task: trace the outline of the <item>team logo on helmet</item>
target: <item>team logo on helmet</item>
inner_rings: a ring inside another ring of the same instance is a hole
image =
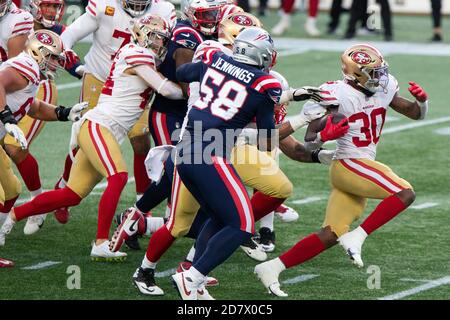
[[[367,65],[367,64],[371,63],[372,59],[369,54],[366,53],[361,51],[357,51],[351,54],[351,58],[355,63],[363,65]]]
[[[246,26],[250,26],[254,23],[252,21],[249,17],[242,15],[237,15],[232,18],[232,20],[233,22],[239,25]]]
[[[53,40],[51,36],[45,33],[37,33],[36,36],[37,39],[42,43],[46,45],[51,45],[53,44]]]

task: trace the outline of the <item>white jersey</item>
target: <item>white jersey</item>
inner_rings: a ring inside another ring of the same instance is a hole
[[[7,44],[10,39],[16,36],[33,32],[33,26],[34,24],[32,15],[28,12],[17,8],[13,3],[10,10],[5,16],[0,19],[0,61],[3,62],[8,59],[8,48]]]
[[[337,99],[339,105],[338,112],[346,116],[349,120],[349,130],[347,134],[337,140],[337,147],[334,159],[364,158],[366,159],[375,160],[377,143],[379,141],[387,110],[394,96],[399,90],[398,83],[394,76],[389,75],[389,81],[386,91],[378,92],[372,96],[368,97],[360,91],[354,88],[342,80],[323,84],[320,88],[325,91],[328,91],[331,96]]]
[[[84,15],[79,18],[63,32],[62,39],[66,47],[71,48],[74,43],[90,33],[93,33],[93,42],[91,47],[84,59],[86,72],[92,74],[99,80],[105,82],[115,56],[120,48],[130,42],[131,36],[130,29],[133,19],[129,14],[125,12],[119,0],[90,0]],[[146,14],[157,14],[166,19],[172,28],[176,22],[176,12],[172,3],[161,0],[154,0]]]
[[[23,52],[21,54],[4,62],[0,67],[0,71],[9,68],[13,68],[28,80],[28,85],[23,89],[10,93],[6,93],[6,102],[17,121],[23,118],[27,114],[36,95],[39,85],[39,67],[34,58]],[[3,139],[6,133],[3,123],[0,122],[0,139]]]
[[[108,77],[105,83],[97,105],[95,108],[86,113],[85,117],[106,127],[113,133],[117,140],[121,143],[128,132],[136,123],[141,116],[149,101],[153,94],[154,90],[140,77],[136,75],[131,75],[124,73],[127,69],[141,65],[147,65],[155,67],[155,57],[152,51],[131,43],[126,45],[120,50],[115,58]]]

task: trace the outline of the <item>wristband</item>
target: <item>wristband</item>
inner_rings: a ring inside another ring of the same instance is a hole
[[[0,121],[4,124],[10,123],[13,124],[17,124],[17,122],[11,110],[8,105],[5,105],[5,106],[4,110],[0,112]]]
[[[63,106],[59,106],[55,108],[55,110],[56,116],[58,121],[67,121],[70,119],[68,119],[70,112],[71,108],[67,108]]]
[[[424,119],[427,113],[428,109],[428,100],[424,101],[426,102],[421,102],[417,100],[416,101],[420,109],[420,115],[419,119],[422,120]]]
[[[304,126],[308,124],[308,123],[305,118],[302,114],[300,114],[289,118],[289,122],[293,130],[295,131]]]

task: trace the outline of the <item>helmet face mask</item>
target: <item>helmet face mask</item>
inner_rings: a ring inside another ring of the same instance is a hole
[[[53,32],[48,30],[38,30],[29,39],[26,48],[27,53],[37,62],[42,75],[49,79],[54,79],[57,77],[60,70],[64,69],[65,63],[65,56],[62,42],[59,36]]]
[[[12,0],[0,0],[0,20],[9,13],[12,4]]]
[[[122,0],[121,3],[124,10],[132,16],[134,17],[138,17],[144,15],[148,10],[152,3],[152,0]]]
[[[218,25],[221,17],[221,13],[220,9],[224,3],[217,0],[187,0],[182,3],[182,6],[185,17],[188,19],[192,26],[202,33],[206,35],[211,35],[217,32]]]
[[[385,61],[383,56],[377,48],[364,44],[359,44],[352,46],[345,51],[341,57],[342,63],[342,69],[345,79],[352,81],[357,85],[373,93],[386,91],[389,81],[388,63]]]
[[[59,23],[60,23],[64,14],[64,0],[31,0],[30,5],[30,11],[34,18],[34,20],[41,24],[46,28],[50,28]]]
[[[140,46],[152,50],[158,58],[159,62],[163,61],[167,52],[167,48],[170,38],[171,34],[170,29],[168,24],[162,17],[155,15],[147,15],[135,21],[131,32],[133,40],[136,43]]]

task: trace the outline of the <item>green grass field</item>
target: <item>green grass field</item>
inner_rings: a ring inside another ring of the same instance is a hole
[[[422,209],[409,209],[368,238],[363,248],[364,270],[353,267],[341,247],[337,246],[301,266],[284,272],[280,280],[285,281],[301,275],[317,275],[308,281],[283,286],[290,299],[375,299],[423,285],[422,279],[435,280],[450,276],[449,251],[450,198],[449,194],[450,176],[448,136],[437,134],[435,130],[450,127],[450,121],[397,131],[400,126],[414,123],[391,110],[387,115],[392,118],[385,125],[378,149],[378,160],[385,163],[414,186],[417,195],[416,204],[435,203],[433,207]],[[0,299],[155,299],[140,295],[132,284],[131,276],[142,260],[144,252],[128,251],[127,262],[115,264],[91,262],[89,254],[96,231],[97,207],[101,192],[100,188],[71,211],[72,215],[68,225],[59,225],[50,215],[41,231],[31,236],[25,236],[22,230],[25,222],[19,223],[7,238],[6,246],[0,249],[0,256],[14,260],[17,266],[12,269],[0,269]],[[300,220],[287,225],[276,218],[275,225],[277,239],[275,252],[268,255],[275,258],[303,237],[319,228],[323,220],[329,188],[328,169],[322,165],[297,163],[282,157],[281,166],[295,186],[294,195],[286,202],[300,213]],[[430,95],[430,111],[427,120],[449,117],[448,57],[431,57],[407,55],[392,55],[388,57],[391,72],[399,81],[402,95],[408,97],[407,82],[413,80],[423,85]],[[268,300],[276,298],[268,295],[253,273],[254,262],[240,250],[211,274],[219,279],[221,285],[209,291],[216,299],[249,299]],[[325,81],[341,78],[339,52],[315,52],[280,57],[276,70],[284,74],[292,86],[318,85]],[[44,189],[52,188],[62,170],[69,143],[70,127],[67,123],[50,123],[30,148],[40,163],[40,171]],[[423,17],[403,17],[395,17],[398,38],[403,41],[421,41],[428,38],[428,21]],[[191,240],[181,239],[165,255],[158,266],[160,272],[177,267],[192,244]],[[446,284],[405,297],[405,299],[450,299],[449,280]],[[81,271],[81,290],[67,289],[67,268],[72,265],[79,266]],[[377,265],[381,271],[381,289],[367,289],[367,266]],[[134,184],[130,182],[123,193],[118,211],[134,204]],[[69,105],[77,101],[79,89],[60,90],[59,103]],[[158,284],[167,292],[163,299],[179,299],[167,276],[158,279]],[[48,261],[61,262],[57,265],[37,270],[25,270],[21,268]],[[128,141],[123,143],[123,151],[132,174],[132,152]],[[321,200],[300,205],[296,205],[291,201],[318,196]],[[74,82],[73,78],[63,75],[59,84]],[[377,201],[370,201],[365,216],[376,206]],[[290,105],[290,113],[296,113],[301,105]],[[87,44],[82,44],[76,49],[81,53],[87,50]],[[409,26],[415,26],[421,33],[409,33]],[[275,19],[273,14],[267,19],[267,25],[272,25]],[[163,207],[154,211],[154,215],[163,215]],[[140,239],[144,249],[149,239]],[[303,130],[295,134],[298,139],[302,138]],[[326,18],[321,18],[320,25],[325,26]],[[21,198],[29,197],[25,190]],[[413,279],[419,281],[405,281],[401,279]],[[298,23],[303,18],[297,15]],[[299,31],[295,35],[304,35]]]

